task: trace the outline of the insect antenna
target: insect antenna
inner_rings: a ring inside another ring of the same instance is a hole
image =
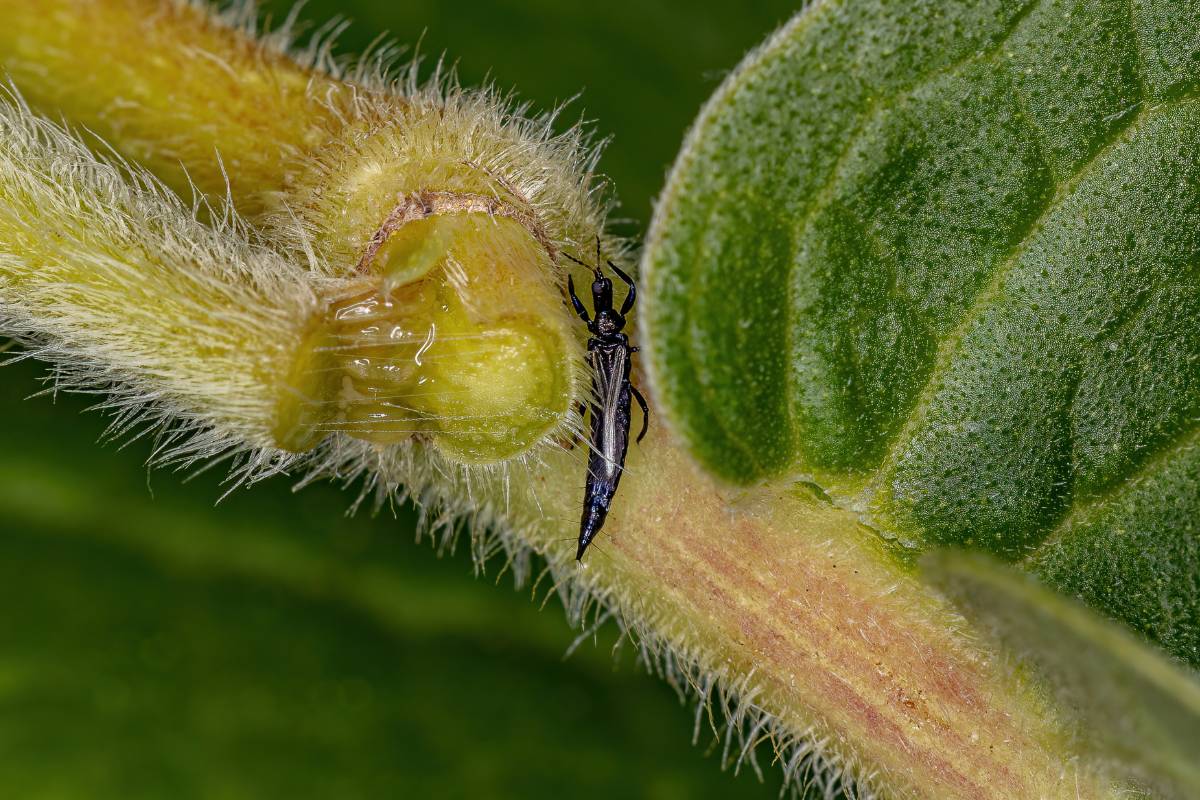
[[[588,269],[593,271],[594,273],[601,274],[599,269],[595,266],[588,264],[580,259],[575,257],[564,251],[562,254],[575,263]]]
[[[603,262],[601,254],[601,245],[599,236],[596,237],[597,253],[597,259],[594,265],[589,264],[574,256],[564,251],[561,254],[573,262],[590,270],[598,277],[603,277],[601,266]]]

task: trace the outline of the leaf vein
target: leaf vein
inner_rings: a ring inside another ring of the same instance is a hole
[[[1009,24],[988,47],[970,52],[944,66],[926,73],[917,80],[899,89],[881,100],[872,95],[859,115],[845,145],[831,166],[828,177],[800,212],[797,223],[793,227],[794,237],[791,250],[798,253],[800,239],[817,212],[827,206],[850,157],[871,122],[882,111],[893,107],[899,102],[911,96],[924,87],[943,77],[954,74],[968,64],[985,61],[993,56],[1012,38],[1023,22],[1045,0],[1029,0],[1013,18]],[[789,370],[785,378],[785,407],[791,441],[795,442],[800,434],[792,399],[797,393],[795,370]],[[789,354],[795,353],[795,313],[796,303],[794,297],[789,296],[784,313],[785,345]],[[798,259],[793,257],[788,267],[787,284],[790,292],[797,282]]]
[[[1024,560],[1026,564],[1032,564],[1037,557],[1062,539],[1076,525],[1125,493],[1134,490],[1146,479],[1179,454],[1200,444],[1200,419],[1195,419],[1190,426],[1183,427],[1177,436],[1167,440],[1130,475],[1118,481],[1103,492],[1078,500],[1067,508],[1061,519],[1047,534],[1038,546]]]
[[[1144,122],[1154,113],[1194,97],[1183,95],[1178,100],[1150,107],[1144,104],[1121,125],[1113,129],[1090,158],[1079,166],[1071,177],[1059,184],[1052,197],[1030,225],[1027,233],[992,273],[991,277],[962,316],[959,323],[951,333],[940,340],[932,369],[905,424],[887,448],[877,473],[877,478],[886,474],[899,458],[903,444],[909,440],[927,413],[941,380],[945,375],[968,331],[999,293],[1005,279],[1025,252],[1035,233],[1060,206],[1068,198],[1073,195],[1080,185],[1111,151],[1123,143]]]

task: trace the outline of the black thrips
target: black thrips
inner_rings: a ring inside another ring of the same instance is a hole
[[[597,258],[595,267],[564,253],[571,260],[594,271],[592,293],[594,318],[590,317],[576,293],[572,277],[568,276],[568,292],[574,309],[592,334],[588,342],[588,356],[592,369],[593,394],[589,404],[591,412],[590,447],[585,493],[578,541],[577,560],[581,560],[586,550],[603,526],[624,469],[631,421],[631,396],[636,399],[644,415],[642,429],[637,439],[639,443],[647,432],[649,412],[645,399],[630,382],[631,357],[637,350],[622,331],[636,300],[635,281],[610,261],[606,262],[610,269],[628,285],[629,290],[619,312],[613,308],[613,283],[602,273],[600,244],[597,238]]]

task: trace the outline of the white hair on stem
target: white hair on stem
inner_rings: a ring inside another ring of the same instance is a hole
[[[323,237],[322,211],[332,215],[340,209],[321,208],[324,202],[336,202],[323,192],[351,162],[356,170],[369,163],[386,164],[402,184],[406,170],[415,174],[409,185],[421,184],[435,167],[479,172],[492,192],[505,194],[542,224],[553,248],[591,252],[594,235],[602,235],[605,252],[632,271],[632,242],[606,233],[604,222],[617,204],[608,182],[596,169],[608,138],[598,138],[592,126],[583,120],[563,126],[560,120],[575,97],[546,112],[535,113],[531,104],[493,86],[465,88],[443,58],[438,58],[424,78],[425,56],[381,35],[360,55],[338,55],[335,42],[350,24],[336,17],[307,35],[297,6],[274,27],[262,22],[255,0],[234,0],[217,12],[209,0],[174,0],[200,10],[228,28],[241,32],[265,53],[284,58],[304,69],[345,84],[353,91],[350,105],[320,95],[328,86],[313,82],[309,93],[336,119],[335,126],[356,131],[349,141],[339,141],[337,134],[320,149],[301,155],[303,176],[287,195],[276,196],[273,210],[262,223],[273,246],[284,246],[305,254]],[[314,268],[337,271],[346,267],[337,251],[310,262]]]
[[[24,357],[35,357],[52,364],[54,388],[107,395],[102,407],[114,413],[114,430],[123,435],[144,424],[161,431],[159,458],[191,461],[234,449],[264,466],[281,460],[274,454],[257,451],[271,443],[270,424],[276,399],[270,395],[308,318],[318,304],[315,291],[283,258],[253,242],[235,215],[213,213],[211,228],[152,176],[115,158],[99,159],[77,138],[31,112],[13,91],[0,95],[0,330],[25,345]]]

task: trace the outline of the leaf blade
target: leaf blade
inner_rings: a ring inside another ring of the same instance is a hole
[[[1155,480],[1168,455],[1192,438],[1200,413],[1200,36],[1200,3],[1050,0],[996,6],[947,0],[915,4],[902,19],[877,0],[829,0],[809,8],[739,67],[703,113],[671,175],[644,259],[647,293],[643,331],[656,390],[669,422],[708,471],[740,486],[798,478],[815,482],[838,504],[857,511],[905,557],[945,545],[976,547],[1024,565],[1066,592],[1129,624],[1193,664],[1200,663],[1200,550],[1185,511],[1200,501],[1200,456],[1182,447],[1171,492],[1149,491],[1119,513],[1103,514],[1114,494]],[[1118,593],[1088,571],[1136,583]],[[1115,544],[1127,530],[1137,530],[1136,544]],[[1079,527],[1069,520],[1103,518]]]

